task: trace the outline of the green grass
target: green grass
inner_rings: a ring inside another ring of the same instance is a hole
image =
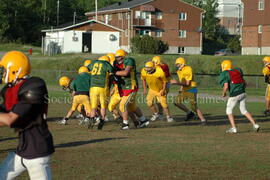
[[[228,57],[226,56],[220,57],[205,55],[182,55],[187,59],[187,64],[192,66],[195,73],[220,73],[220,65],[221,61],[225,59],[229,59],[233,61],[235,67],[241,67],[245,74],[256,74],[261,75],[261,71],[263,66],[262,60],[263,56],[234,56]],[[67,70],[77,70],[83,63],[85,59],[95,59],[102,55],[82,53],[80,54],[65,54],[50,56],[46,56],[39,54],[31,56],[32,61],[33,69],[44,69]],[[129,57],[132,57],[136,59],[136,63],[139,71],[143,67],[145,62],[151,60],[154,55],[150,55],[148,54],[144,55],[134,54],[129,54]],[[163,61],[167,63],[170,67],[172,72],[175,70],[174,65],[175,59],[180,55],[161,55]]]
[[[152,122],[147,129],[134,129],[131,122],[132,129],[127,131],[121,131],[119,126],[114,122],[107,123],[102,131],[90,130],[78,125],[78,121],[74,119],[70,120],[70,124],[66,126],[62,126],[56,125],[55,120],[62,118],[70,107],[70,104],[61,102],[51,101],[49,108],[49,126],[54,138],[54,142],[56,146],[56,151],[52,157],[52,163],[53,179],[59,180],[66,179],[74,179],[78,180],[93,179],[114,179],[118,180],[131,179],[214,179],[241,179],[245,180],[262,179],[267,179],[270,177],[269,166],[270,157],[269,152],[270,124],[269,119],[261,115],[261,111],[265,108],[263,103],[248,103],[247,107],[254,116],[263,129],[260,133],[256,133],[252,132],[252,127],[244,117],[240,115],[239,111],[236,107],[235,111],[239,134],[231,135],[224,134],[225,130],[230,126],[225,113],[226,102],[214,103],[199,103],[199,106],[209,121],[209,126],[200,126],[199,121],[195,120],[186,123],[184,122],[185,114],[170,104],[171,110],[176,122],[170,124],[163,121]],[[15,148],[17,143],[16,135],[8,128],[2,128],[0,136],[1,145],[0,148],[0,161],[6,156],[8,151]],[[69,94],[56,90],[50,92],[50,98],[69,97]],[[144,103],[139,103],[139,105],[148,118],[151,114],[149,110]],[[27,174],[25,172],[19,179],[28,179]]]
[[[0,51],[4,51],[2,52],[16,50],[22,51],[26,53],[28,53],[28,51],[31,47],[33,49],[33,53],[39,53],[41,52],[41,48],[39,47],[34,46],[25,44],[11,43],[4,43],[0,44]]]

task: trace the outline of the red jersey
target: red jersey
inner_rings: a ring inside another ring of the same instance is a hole
[[[122,98],[122,96],[127,96],[132,93],[135,92],[139,91],[138,90],[138,87],[136,87],[133,89],[123,89],[119,88],[122,86],[118,86],[119,94]],[[120,64],[116,63],[114,65],[116,71],[120,71],[125,70],[124,65],[124,63]]]
[[[159,65],[165,74],[166,78],[171,77],[171,76],[169,68],[167,64],[161,64]]]
[[[23,84],[25,81],[24,79],[23,81],[11,87],[9,87],[6,89],[5,96],[5,107],[6,111],[10,111],[14,105],[18,103],[18,93],[19,89]]]

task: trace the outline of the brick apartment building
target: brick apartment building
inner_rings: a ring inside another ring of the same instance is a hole
[[[244,55],[248,55],[252,54],[253,55],[270,54],[270,10],[269,12],[270,6],[270,0],[241,0],[244,4],[244,16],[242,32],[242,54]]]
[[[220,20],[220,25],[221,25],[232,35],[239,35],[241,34],[241,30],[243,13],[243,6],[241,0],[217,0],[218,6],[218,12],[217,16]]]
[[[172,54],[201,54],[202,50],[202,33],[201,31],[203,10],[187,3],[177,0],[130,0],[121,2],[99,9],[98,12],[97,20],[118,28],[124,30],[120,34],[120,47],[128,51],[130,50],[130,39],[136,35],[143,35],[147,34],[151,36],[159,38],[169,45],[169,50],[165,53]],[[90,19],[96,19],[95,12],[88,12],[84,14]]]

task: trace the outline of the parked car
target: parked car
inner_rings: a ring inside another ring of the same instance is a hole
[[[222,49],[220,50],[215,52],[215,56],[227,56],[236,55],[236,53],[234,53],[229,49]]]

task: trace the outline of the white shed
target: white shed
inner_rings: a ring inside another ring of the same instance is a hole
[[[89,20],[77,24],[71,25],[67,25],[54,29],[41,30],[45,34],[42,38],[42,45],[43,53],[45,54],[70,53],[77,53],[86,52],[90,53],[103,54],[115,51],[120,48],[120,35],[123,30],[115,27],[96,20]]]

